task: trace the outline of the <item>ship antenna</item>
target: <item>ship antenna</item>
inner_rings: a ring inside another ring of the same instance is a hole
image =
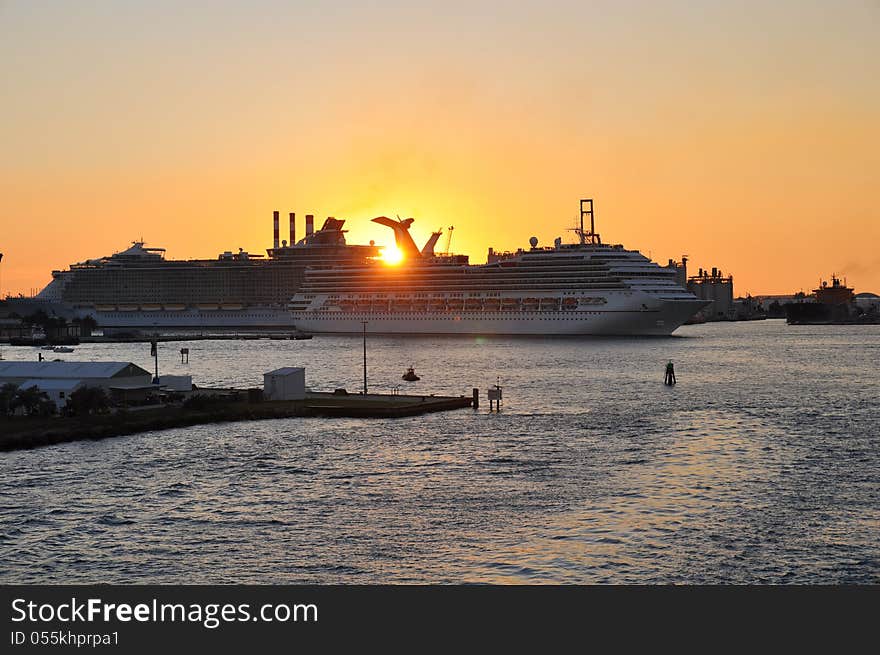
[[[580,205],[580,231],[579,235],[582,246],[585,242],[584,231],[584,206],[585,200],[581,198]]]

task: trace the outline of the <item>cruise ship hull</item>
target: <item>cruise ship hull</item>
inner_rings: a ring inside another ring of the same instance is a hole
[[[431,312],[381,313],[329,311],[295,312],[294,319],[297,329],[316,334],[357,334],[363,332],[365,320],[370,334],[434,334],[547,336],[668,336],[707,303],[700,300],[669,300],[650,308],[586,311],[561,311],[553,312],[531,311],[491,312],[473,311],[435,313]]]
[[[292,313],[285,307],[254,306],[238,309],[223,309],[219,306],[211,310],[194,307],[164,306],[157,308],[122,309],[118,306],[77,306],[62,302],[33,299],[10,299],[9,304],[11,309],[23,317],[40,311],[52,317],[60,317],[68,321],[92,317],[100,328],[123,329],[179,329],[245,328],[262,329],[286,328],[290,329],[294,327]]]
[[[293,328],[294,324],[291,312],[286,309],[254,307],[236,310],[207,310],[192,308],[176,311],[132,311],[118,310],[112,311],[74,310],[81,319],[87,315],[92,316],[101,328],[129,328],[138,329],[161,328],[256,328]]]

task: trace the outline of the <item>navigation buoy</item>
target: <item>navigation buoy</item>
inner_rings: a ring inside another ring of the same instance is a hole
[[[665,373],[665,379],[664,381],[667,386],[671,386],[676,384],[676,380],[673,363],[670,359],[666,366]]]

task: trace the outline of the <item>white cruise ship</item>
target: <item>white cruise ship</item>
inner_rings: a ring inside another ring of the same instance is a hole
[[[407,232],[413,219],[397,220],[381,217],[373,221],[391,227],[404,260],[394,267],[380,261],[306,270],[302,287],[289,303],[295,327],[313,333],[359,333],[365,328],[372,333],[391,334],[574,335],[669,335],[708,303],[687,291],[676,281],[676,270],[660,266],[636,251],[602,243],[594,225],[592,199],[581,200],[581,227],[575,231],[579,238],[576,244],[563,244],[559,238],[552,247],[539,247],[537,238],[530,239],[531,247],[512,253],[494,253],[490,248],[487,264],[469,265],[466,256],[434,255],[437,232],[421,252]],[[584,231],[584,217],[590,218],[590,231]]]

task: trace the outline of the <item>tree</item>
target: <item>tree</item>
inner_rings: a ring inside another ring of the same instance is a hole
[[[50,319],[44,310],[39,310],[23,318],[23,321],[29,325],[37,325],[45,329],[47,328]]]
[[[44,398],[41,398],[34,411],[35,415],[46,417],[56,414],[58,410],[56,403],[43,393]]]
[[[86,315],[85,317],[73,319],[72,323],[78,325],[80,329],[80,336],[89,337],[98,325],[96,319],[91,315]]]
[[[98,413],[106,412],[109,408],[110,402],[106,393],[103,388],[85,386],[75,390],[69,396],[65,409],[67,413],[73,416],[86,416]]]
[[[10,383],[8,383],[0,387],[0,414],[4,417],[9,417],[13,412],[15,408],[14,400],[17,392],[17,385]]]
[[[47,410],[46,403],[52,402],[46,393],[40,390],[38,386],[32,386],[25,389],[18,389],[13,399],[13,411],[19,407],[23,407],[28,416],[38,415]]]

